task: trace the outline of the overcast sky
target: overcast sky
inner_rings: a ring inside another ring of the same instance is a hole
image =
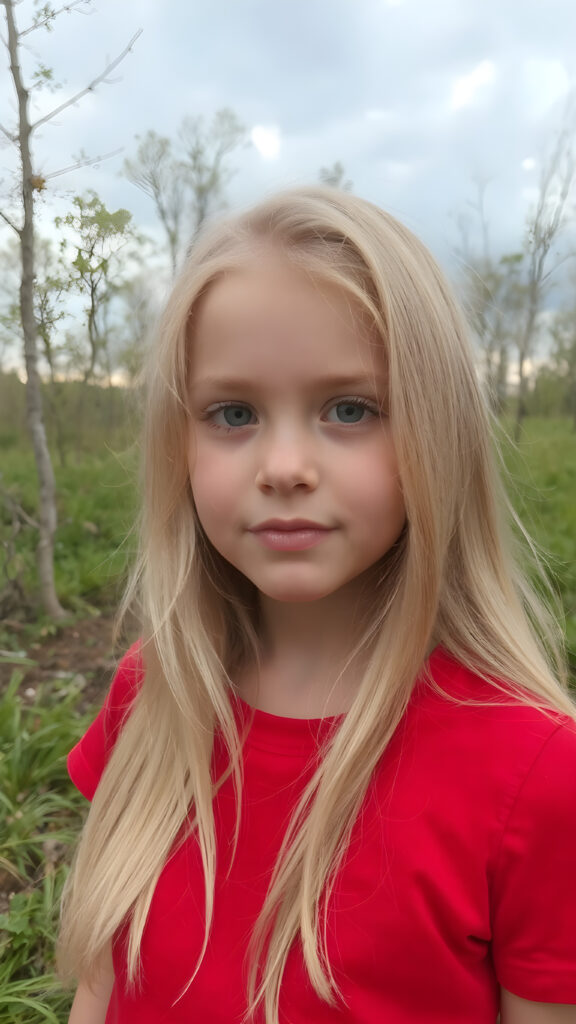
[[[570,0],[198,0],[96,0],[88,11],[60,15],[51,33],[40,30],[28,35],[23,67],[28,77],[38,62],[53,67],[62,89],[37,95],[33,116],[40,116],[89,83],[141,28],[143,33],[109,84],[105,84],[40,130],[34,141],[35,165],[47,177],[70,164],[81,150],[92,156],[122,148],[122,153],[94,167],[53,178],[42,201],[44,219],[50,221],[72,195],[94,187],[109,208],[128,207],[142,228],[152,230],[156,222],[151,203],[120,174],[124,157],[135,153],[135,135],[151,130],[174,137],[184,115],[212,115],[219,107],[232,106],[255,140],[235,160],[238,170],[227,194],[231,206],[244,205],[279,187],[316,181],[319,168],[340,159],[357,192],[390,210],[423,237],[445,264],[458,234],[453,220],[474,194],[474,178],[489,179],[487,202],[495,248],[515,248],[522,236],[522,225],[537,182],[543,151],[561,122],[565,99],[576,78],[576,2]],[[5,58],[0,66],[0,123],[13,130],[16,106]],[[0,175],[4,196],[13,162],[7,144],[0,147]],[[15,8],[20,29],[30,22],[31,1],[24,0]]]

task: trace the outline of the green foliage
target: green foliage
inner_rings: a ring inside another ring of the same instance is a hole
[[[109,347],[110,335],[108,320],[111,302],[117,293],[117,281],[122,279],[122,273],[131,254],[126,245],[140,241],[131,224],[132,215],[123,208],[111,213],[94,191],[89,191],[85,196],[76,195],[72,200],[73,210],[64,217],[56,217],[55,224],[58,229],[64,229],[61,245],[63,265],[67,265],[68,273],[64,288],[69,294],[75,292],[85,301],[86,330],[89,349],[88,362],[81,368],[86,382],[101,373],[110,377],[113,361]],[[66,230],[72,232],[72,241],[67,240]],[[122,249],[122,266],[118,257]]]
[[[0,916],[0,1019],[15,1024],[29,1024],[33,1021],[48,1021],[60,1024],[66,1019],[71,999],[54,975],[54,949],[58,923],[59,903],[73,844],[81,826],[85,803],[68,780],[65,767],[65,755],[86,729],[92,715],[77,711],[80,691],[71,680],[66,685],[60,681],[38,691],[32,704],[26,704],[18,693],[21,673],[15,672],[0,704],[0,894],[8,894],[8,907]]]
[[[559,412],[566,413],[570,411],[568,396],[568,378],[563,374],[558,373],[552,365],[544,365],[538,371],[526,399],[526,407],[529,416],[538,417],[556,417]]]
[[[65,445],[66,455],[78,462],[87,455],[101,453],[105,449],[121,450],[130,445],[138,430],[138,412],[135,392],[121,387],[87,384],[79,380],[58,380],[55,389],[49,381],[42,385],[46,430],[50,446],[56,446],[58,439],[58,425],[52,396],[57,397],[60,432]],[[0,468],[2,472],[12,457],[9,450],[26,448],[25,386],[15,373],[0,374],[0,449],[2,453]]]
[[[340,161],[336,161],[333,165],[326,167],[321,167],[318,175],[321,183],[330,187],[340,189],[347,192],[352,191],[353,185],[352,181],[346,178],[346,172],[344,166]]]
[[[4,470],[4,455],[8,448],[21,445],[25,434],[25,395],[24,386],[15,373],[4,374],[0,372],[0,450],[2,454],[0,469]]]
[[[568,650],[573,672],[576,676],[576,436],[568,419],[529,419],[525,421],[522,439],[517,447],[507,443],[504,451],[513,487],[512,498],[519,515],[543,553],[553,585],[558,594],[564,611]]]
[[[562,382],[563,406],[564,410],[572,416],[575,429],[576,429],[576,306],[573,302],[572,308],[558,313],[553,324],[551,333],[553,341],[552,364],[555,372]]]
[[[37,68],[32,75],[31,80],[32,88],[49,88],[51,92],[61,88],[61,84],[54,81],[54,70],[43,64],[39,64]]]
[[[73,612],[89,612],[93,606],[106,607],[116,603],[123,581],[131,544],[128,538],[135,513],[136,477],[137,473],[135,452],[121,455],[103,451],[100,455],[84,455],[81,460],[56,469],[59,523],[55,538],[55,570],[57,591],[64,605]],[[3,454],[3,485],[26,514],[33,518],[37,515],[37,486],[32,453],[15,448]],[[7,570],[12,577],[17,576],[30,603],[34,604],[37,589],[35,552],[38,535],[32,526],[24,524],[18,534],[16,550]],[[8,538],[12,530],[12,521],[8,509],[0,503],[0,540]],[[5,580],[0,577],[0,594]]]
[[[18,693],[22,675],[16,670],[0,704],[0,838],[0,863],[13,878],[31,877],[43,859],[43,846],[48,838],[53,842],[69,843],[73,835],[70,825],[77,826],[78,799],[71,806],[65,760],[73,735],[81,735],[84,725],[78,729],[76,708],[80,691],[71,681],[64,685],[61,680],[50,687],[48,698],[46,689],[40,690],[32,706],[25,705]]]
[[[32,21],[33,28],[42,27],[49,32],[53,31],[54,24],[59,14],[64,11],[68,13],[76,8],[84,6],[89,6],[90,0],[70,0],[70,2],[56,8],[51,3],[42,3],[41,0],[36,0],[34,5],[35,9]]]

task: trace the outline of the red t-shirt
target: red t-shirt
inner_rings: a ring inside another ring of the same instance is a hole
[[[334,891],[328,915],[329,957],[345,1002],[333,1008],[319,1000],[310,986],[297,945],[291,952],[283,982],[280,1005],[281,1024],[463,1024],[494,1024],[498,1013],[500,985],[528,1000],[576,1004],[576,726],[559,714],[550,718],[526,706],[477,708],[451,702],[420,680],[404,718],[380,764],[356,825]],[[231,782],[224,784],[214,801],[219,857],[213,928],[203,964],[183,999],[175,1002],[192,974],[203,937],[203,880],[197,843],[191,838],[170,858],[158,882],[142,942],[143,988],[135,998],[126,993],[122,932],[114,944],[116,981],[106,1021],[117,1024],[240,1024],[246,1008],[246,950],[290,813],[310,774],[319,743],[332,721],[287,719],[256,711],[244,748],[245,781],[240,839],[231,871],[227,854],[234,823],[234,799]],[[101,713],[69,757],[69,772],[77,787],[91,799],[143,672],[134,647],[121,663]],[[438,650],[430,657],[433,677],[450,695],[463,699],[496,699],[492,688]]]

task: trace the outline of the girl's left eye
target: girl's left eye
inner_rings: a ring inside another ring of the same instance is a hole
[[[344,424],[354,424],[362,422],[366,419],[366,414],[373,416],[377,416],[377,409],[374,404],[365,399],[357,398],[344,398],[336,403],[329,409],[326,417],[330,422]]]

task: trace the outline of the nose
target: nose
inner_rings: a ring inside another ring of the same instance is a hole
[[[267,440],[261,449],[256,477],[256,484],[262,491],[289,494],[295,489],[313,491],[319,484],[319,469],[314,445],[311,437],[306,433],[298,434],[292,433],[288,435],[272,437]]]

